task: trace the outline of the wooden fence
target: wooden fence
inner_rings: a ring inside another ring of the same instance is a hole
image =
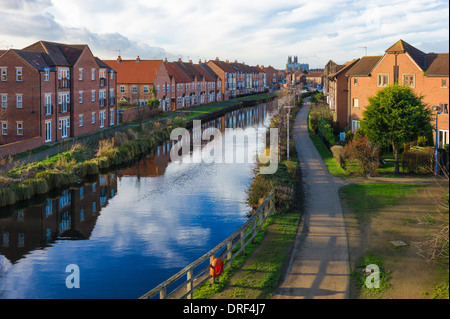
[[[218,257],[224,259],[224,266],[228,267],[232,267],[232,261],[238,254],[243,253],[247,244],[254,240],[256,234],[260,231],[262,226],[266,221],[268,217],[274,210],[274,189],[266,197],[261,205],[244,224],[231,235],[214,248],[198,259],[168,279],[139,298],[140,299],[151,299],[159,295],[159,299],[181,299],[185,298],[192,299],[192,293],[205,282],[209,280],[212,285],[215,278],[210,275],[210,266],[213,260]],[[169,292],[170,287],[179,282],[184,277],[187,279],[176,287],[176,288]],[[196,268],[202,265],[209,259],[209,264],[202,269],[196,272]]]

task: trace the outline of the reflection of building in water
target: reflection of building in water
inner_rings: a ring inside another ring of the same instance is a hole
[[[63,191],[59,197],[46,200],[43,204],[29,207],[24,209],[17,209],[6,217],[0,216],[0,253],[14,263],[23,257],[26,253],[46,246],[58,239],[80,240],[89,238],[94,228],[101,209],[107,204],[108,200],[117,194],[117,177],[114,172],[107,175],[99,175],[96,182],[85,184],[78,188],[71,188]]]
[[[202,129],[201,133],[189,129],[190,137],[184,140],[185,144],[181,147],[190,147],[191,152],[193,148],[192,141],[196,138],[201,139],[201,135],[205,136],[209,136],[213,134],[212,128],[218,128],[223,134],[226,128],[243,128],[265,122],[267,115],[267,111],[273,111],[276,107],[276,101],[264,103],[257,106],[241,108],[227,113],[225,115],[201,124]],[[155,149],[153,154],[142,159],[131,167],[124,169],[118,171],[119,176],[123,175],[127,176],[148,177],[160,176],[164,174],[167,167],[170,161],[170,151],[177,141],[166,141]],[[207,144],[210,140],[201,140],[203,146]]]

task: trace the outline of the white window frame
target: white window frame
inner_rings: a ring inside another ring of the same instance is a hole
[[[0,74],[1,80],[2,82],[6,82],[7,80],[7,67],[1,67],[0,70]]]
[[[82,68],[77,69],[79,70],[79,75],[78,80],[81,81],[83,80],[83,68]]]
[[[16,67],[16,81],[18,82],[22,82],[23,80],[23,68],[21,67]]]
[[[79,103],[82,104],[83,102],[83,91],[79,91]]]
[[[46,120],[45,123],[45,142],[51,142],[52,138],[52,130],[51,126],[52,120]]]
[[[354,133],[359,129],[360,125],[360,120],[352,120],[352,132]]]
[[[103,128],[105,125],[106,115],[106,111],[100,111],[99,114],[100,128]]]
[[[1,133],[3,136],[7,136],[8,134],[8,122],[6,121],[2,121],[1,124]]]
[[[45,115],[50,115],[51,113],[51,101],[52,101],[51,97],[51,93],[45,93],[44,97],[44,101]]]
[[[357,98],[353,98],[352,102],[353,104],[353,108],[359,108],[359,99]]]
[[[114,125],[114,109],[110,109],[110,126]]]
[[[95,102],[95,98],[96,98],[95,94],[95,90],[92,90],[91,93],[91,101],[94,102]]]
[[[120,93],[125,93],[125,86],[121,85],[120,88]]]
[[[442,147],[446,144],[449,144],[449,130],[438,130],[438,136],[439,148],[444,148]]]
[[[95,124],[95,112],[92,112],[91,115],[92,120],[92,124]]]
[[[143,88],[143,92],[144,94],[149,93],[149,86],[148,85],[144,85]]]
[[[91,71],[91,80],[95,80],[96,74],[95,76],[96,72],[95,68],[92,68]]]
[[[83,114],[79,114],[79,127],[83,127]]]
[[[379,74],[378,75],[378,80],[377,78],[378,82],[377,83],[378,87],[385,87],[389,86],[389,74],[385,73],[381,73]],[[386,83],[382,84],[380,80],[383,78],[386,78]]]
[[[17,93],[16,96],[16,108],[23,108],[23,94],[19,93]]]
[[[16,121],[16,131],[18,136],[23,136],[23,121]]]
[[[406,73],[408,74],[403,74],[403,85],[405,85],[412,88],[415,88],[415,74],[413,73]],[[412,78],[413,82],[412,84],[408,83],[407,83],[410,78]]]
[[[1,94],[1,107],[5,109],[7,108],[7,94]]]
[[[49,80],[50,71],[49,69],[45,69],[44,74],[44,81],[48,82],[50,79]]]
[[[132,93],[134,94],[138,93],[138,90],[136,85],[133,85],[132,88]]]

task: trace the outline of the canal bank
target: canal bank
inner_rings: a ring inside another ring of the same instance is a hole
[[[3,235],[0,251],[0,295],[4,298],[137,298],[215,246],[244,223],[251,208],[246,204],[245,195],[254,175],[254,163],[205,163],[171,162],[169,154],[173,146],[172,141],[167,141],[155,149],[153,154],[144,157],[126,167],[99,174],[88,182],[41,197],[40,201],[1,209],[0,231]],[[231,123],[231,128],[243,128],[251,127],[263,130],[269,125],[270,118],[276,111],[276,102],[269,102],[254,107],[242,108],[226,114],[227,118],[213,121],[217,125],[222,122]],[[65,271],[67,265],[78,265],[80,272],[80,289],[68,289],[65,285],[65,280],[68,275]],[[248,150],[241,144],[235,144],[237,154]],[[253,146],[249,152],[253,154],[257,151]]]
[[[36,153],[21,164],[16,164],[12,170],[4,169],[8,171],[0,177],[0,207],[11,205],[21,201],[28,200],[35,196],[44,194],[54,189],[65,187],[82,182],[86,176],[95,175],[101,171],[130,161],[151,152],[163,142],[170,138],[170,132],[177,127],[192,128],[192,120],[199,120],[208,121],[222,116],[228,112],[245,107],[274,100],[276,95],[272,94],[247,97],[231,101],[224,102],[224,104],[215,103],[213,108],[208,105],[186,109],[162,119],[150,121],[137,125],[124,126],[117,130],[111,130],[99,133],[101,138],[98,142],[94,135],[87,136],[86,140],[80,139],[69,141],[64,146],[60,145],[55,149],[46,150]],[[192,118],[179,115],[185,112],[199,111],[203,109],[207,110]],[[53,152],[57,154],[48,158]],[[65,150],[60,152],[61,147]]]

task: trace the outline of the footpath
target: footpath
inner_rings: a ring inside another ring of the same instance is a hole
[[[343,213],[338,193],[339,188],[347,184],[344,180],[330,175],[326,166],[311,140],[309,136],[307,125],[307,118],[311,105],[308,100],[299,112],[294,122],[293,135],[301,167],[305,201],[303,216],[294,244],[289,263],[280,284],[273,295],[273,299],[301,299],[322,298],[343,299],[349,297],[349,261],[348,242]]]

